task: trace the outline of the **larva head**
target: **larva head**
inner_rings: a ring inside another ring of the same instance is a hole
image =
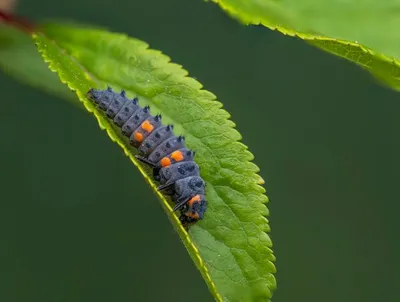
[[[191,224],[196,222],[199,220],[203,219],[205,211],[206,211],[207,203],[204,195],[202,194],[198,194],[188,200],[184,207],[181,210],[181,214],[180,218],[181,222],[185,225]]]

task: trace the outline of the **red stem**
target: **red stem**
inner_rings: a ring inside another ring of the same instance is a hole
[[[0,11],[0,23],[5,23],[16,27],[26,32],[27,33],[31,33],[35,30],[36,26],[36,25],[28,21],[27,20],[16,16],[5,12],[1,10]]]

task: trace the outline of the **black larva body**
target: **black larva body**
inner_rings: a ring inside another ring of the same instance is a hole
[[[131,145],[138,149],[139,155],[135,157],[152,167],[153,171],[154,179],[162,184],[157,188],[171,197],[175,204],[174,211],[179,210],[181,214],[180,219],[184,225],[188,225],[202,219],[206,210],[205,187],[205,183],[200,176],[200,170],[198,165],[194,161],[195,152],[185,148],[184,137],[174,135],[172,125],[162,125],[161,119],[161,115],[152,116],[150,113],[150,107],[139,107],[137,98],[130,100],[126,97],[124,90],[119,94],[108,88],[105,90],[100,90],[92,89],[87,93],[87,97],[97,105],[114,123],[120,127],[123,134],[130,138]]]

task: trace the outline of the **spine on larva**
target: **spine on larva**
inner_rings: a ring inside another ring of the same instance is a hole
[[[90,89],[86,96],[100,109],[120,128],[123,135],[129,137],[130,144],[138,150],[137,159],[153,168],[153,178],[160,183],[158,190],[171,197],[175,205],[173,211],[180,211],[180,221],[186,226],[193,224],[199,220],[203,219],[207,206],[205,195],[205,182],[200,176],[200,169],[194,160],[195,152],[186,148],[183,136],[175,136],[173,132],[173,125],[162,125],[162,115],[151,115],[149,106],[141,107],[138,103],[138,98],[128,99],[123,91],[117,94],[109,87],[105,90]]]

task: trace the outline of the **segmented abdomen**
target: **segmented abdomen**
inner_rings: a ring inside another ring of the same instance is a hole
[[[183,136],[175,136],[173,132],[173,125],[163,125],[161,121],[161,115],[151,115],[149,106],[143,107],[139,107],[137,98],[130,100],[125,96],[125,92],[117,93],[110,88],[106,90],[100,90],[92,89],[87,93],[87,97],[95,103],[99,108],[105,112],[108,118],[112,119],[114,123],[120,127],[123,134],[129,138],[131,145],[138,149],[139,155],[135,157],[152,167],[155,180],[161,183],[159,190],[164,192],[172,196],[172,200],[176,203],[174,210],[180,210],[181,214],[180,218],[183,224],[190,224],[202,218],[206,210],[205,189],[205,184],[200,175],[200,170],[198,166],[194,161],[195,152],[186,148]]]

